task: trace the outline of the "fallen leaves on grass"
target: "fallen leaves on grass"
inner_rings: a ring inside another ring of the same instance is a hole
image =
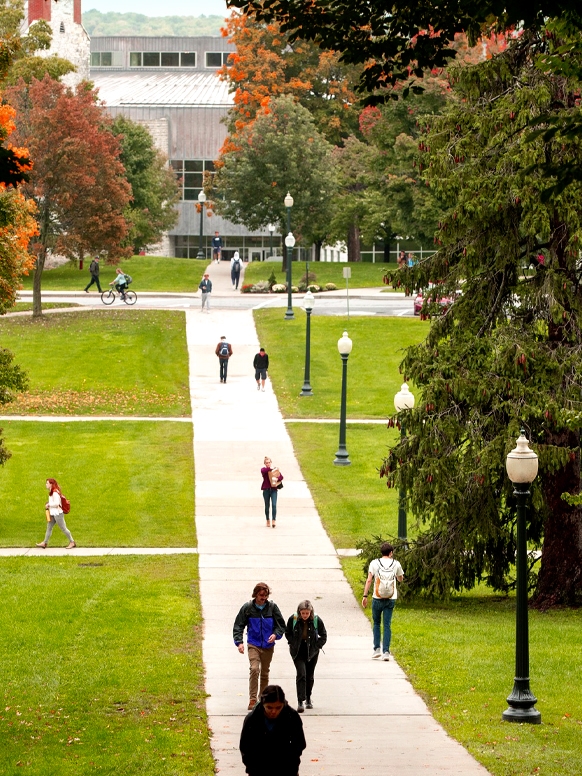
[[[57,391],[41,391],[18,394],[15,400],[9,405],[3,408],[3,414],[18,415],[51,414],[65,415],[70,414],[142,414],[149,415],[166,414],[169,408],[173,408],[173,414],[188,415],[187,400],[178,394],[162,394],[153,390],[136,389],[132,391],[77,391],[73,390]]]

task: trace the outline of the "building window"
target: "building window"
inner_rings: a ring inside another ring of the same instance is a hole
[[[231,52],[205,52],[205,64],[206,68],[218,68],[227,63],[229,57]]]
[[[160,67],[160,52],[142,52],[143,64],[144,67]]]
[[[130,67],[142,67],[142,56],[141,52],[130,52]]]
[[[64,23],[65,22],[61,21],[60,26],[60,33],[65,33],[65,28]]]
[[[181,67],[196,67],[196,52],[182,52],[180,56],[181,60]]]
[[[196,201],[203,186],[204,175],[214,173],[214,162],[211,160],[172,160],[170,163],[172,168],[181,187],[181,201]]]
[[[196,67],[196,52],[130,52],[130,67],[165,67],[170,68],[189,67]]]
[[[123,67],[123,52],[119,51],[114,52],[91,52],[91,67],[110,67],[114,66],[119,67]]]
[[[179,52],[161,52],[161,67],[179,67],[180,61]]]

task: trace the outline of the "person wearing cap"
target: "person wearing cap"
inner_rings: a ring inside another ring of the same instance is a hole
[[[199,289],[202,291],[201,296],[202,300],[201,307],[201,312],[203,312],[206,305],[206,312],[209,313],[209,296],[212,291],[212,282],[209,278],[209,274],[205,273],[199,285]]]
[[[261,382],[262,384],[262,391],[265,391],[265,382],[267,378],[267,372],[269,365],[269,358],[263,347],[260,347],[259,353],[254,356],[253,366],[255,370],[255,379],[257,383],[257,390],[261,390]]]
[[[91,280],[84,290],[87,293],[89,293],[89,289],[93,284],[97,284],[98,292],[102,294],[102,289],[100,284],[99,273],[100,273],[99,256],[95,256],[91,262],[89,269],[91,278]]]
[[[215,354],[219,357],[220,371],[220,383],[226,383],[228,363],[229,358],[231,357],[233,353],[231,345],[226,340],[226,338],[223,334],[215,350]]]

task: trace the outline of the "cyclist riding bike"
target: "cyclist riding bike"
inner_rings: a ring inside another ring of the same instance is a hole
[[[109,283],[110,286],[114,285],[116,289],[120,294],[121,298],[125,301],[125,293],[127,289],[128,284],[128,280],[126,276],[120,268],[116,268],[116,276],[113,281]]]

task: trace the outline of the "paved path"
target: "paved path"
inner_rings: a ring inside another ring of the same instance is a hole
[[[388,771],[400,776],[450,774],[457,776],[483,776],[487,772],[436,723],[396,662],[371,661],[372,643],[370,626],[345,579],[336,552],[323,529],[269,384],[265,393],[256,390],[251,363],[258,344],[251,311],[216,311],[210,315],[187,311],[187,335],[190,358],[196,477],[196,516],[200,569],[200,585],[205,627],[203,648],[213,749],[220,775],[244,776],[238,749],[239,734],[248,701],[248,661],[233,647],[232,624],[239,607],[249,599],[255,582],[267,581],[285,617],[291,616],[301,598],[311,599],[326,625],[330,639],[318,664],[313,698],[315,709],[302,715],[308,744],[302,760],[301,776],[353,776],[358,773],[378,776]],[[280,493],[277,530],[265,529],[259,470],[265,455],[269,455],[285,475],[284,488]],[[293,665],[283,640],[276,645],[270,680],[283,686],[291,702],[295,702]],[[214,347],[223,333],[234,348],[226,384],[220,384]],[[228,278],[214,265],[210,271],[216,291]],[[396,612],[394,648],[398,652],[398,616]]]

